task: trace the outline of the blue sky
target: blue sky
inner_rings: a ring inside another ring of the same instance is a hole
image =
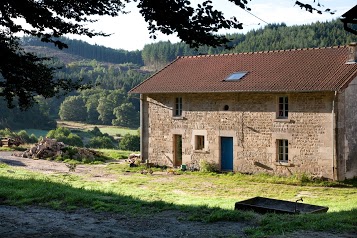
[[[321,15],[316,13],[312,14],[301,9],[298,6],[294,5],[296,0],[251,0],[247,5],[252,9],[251,12],[254,16],[246,12],[242,9],[227,0],[212,0],[214,6],[219,10],[223,11],[225,17],[230,17],[235,16],[243,24],[244,30],[233,29],[229,33],[244,33],[252,29],[257,29],[263,27],[268,23],[286,23],[288,26],[293,25],[299,25],[308,24],[319,21],[322,22],[332,20],[338,18],[356,4],[356,0],[316,0],[314,4],[314,0],[299,0],[302,2],[316,6],[317,2],[325,6],[321,9],[329,8],[337,12],[333,15],[325,13]],[[92,29],[113,34],[108,37],[93,37],[93,38],[73,36],[68,37],[82,40],[87,42],[117,49],[131,50],[142,49],[145,44],[155,43],[159,41],[168,40],[172,42],[179,42],[180,40],[174,36],[169,36],[158,34],[158,38],[155,40],[150,39],[147,28],[147,24],[139,13],[135,3],[130,3],[126,9],[132,11],[128,14],[119,16],[114,18],[110,17],[103,17],[97,18],[98,22],[87,25]],[[192,4],[196,4],[203,1],[197,0],[191,0]],[[227,33],[222,31],[221,33]]]

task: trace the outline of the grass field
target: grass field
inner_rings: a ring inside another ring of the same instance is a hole
[[[25,130],[29,136],[32,134],[33,134],[38,138],[42,136],[43,137],[45,137],[47,135],[48,131],[48,130],[31,129],[30,129],[25,129]],[[18,132],[17,130],[16,132]]]
[[[176,175],[154,171],[153,175],[144,175],[124,164],[110,164],[106,167],[106,171],[117,176],[116,182],[110,181],[95,181],[84,176],[69,174],[41,174],[0,164],[0,201],[5,204],[18,205],[34,205],[47,206],[59,209],[91,208],[95,210],[117,212],[133,216],[144,216],[167,210],[179,210],[186,214],[182,219],[210,222],[221,221],[244,221],[254,224],[244,232],[251,237],[267,237],[302,230],[336,232],[352,232],[357,231],[357,181],[348,181],[343,183],[331,182],[314,182],[298,177],[283,178],[269,175],[247,175],[230,173],[226,174],[191,172],[180,172]],[[235,202],[256,196],[260,196],[293,201],[300,197],[304,197],[304,203],[330,207],[326,214],[290,215],[278,215],[274,214],[260,215],[249,212],[241,212],[233,210]]]
[[[103,125],[98,125],[86,124],[77,122],[65,121],[57,121],[58,125],[58,127],[66,127],[70,129],[84,131],[92,130],[95,126],[99,128],[102,133],[106,133],[112,136],[122,135],[129,134],[137,134],[137,129],[124,128],[115,126]]]

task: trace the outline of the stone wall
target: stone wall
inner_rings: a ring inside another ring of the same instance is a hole
[[[172,166],[174,158],[174,144],[173,139],[175,134],[182,135],[182,163],[187,164],[204,159],[221,166],[220,139],[223,136],[233,137],[234,170],[245,173],[267,172],[283,175],[300,174],[304,173],[312,175],[333,178],[334,138],[332,104],[335,95],[331,92],[317,92],[315,93],[289,93],[285,94],[263,93],[226,93],[204,94],[150,94],[144,96],[143,120],[147,123],[147,131],[142,135],[147,149],[147,158],[150,162]],[[287,139],[289,143],[289,163],[277,163],[277,146],[275,142],[279,139]],[[289,96],[289,119],[276,119],[277,101],[279,96]],[[183,117],[173,117],[173,112],[175,97],[182,97],[183,105]],[[205,136],[205,148],[199,151],[195,150],[195,135]]]
[[[345,90],[337,95],[337,105],[336,109],[337,115],[337,123],[336,127],[337,135],[337,149],[338,159],[336,162],[336,171],[338,180],[351,179],[357,176],[357,77],[349,85]]]

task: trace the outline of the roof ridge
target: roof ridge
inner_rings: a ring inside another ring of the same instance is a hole
[[[335,46],[316,47],[300,48],[284,49],[276,50],[256,51],[233,53],[212,54],[196,55],[177,56],[177,60],[179,58],[197,58],[206,57],[231,56],[238,55],[253,54],[272,53],[288,52],[293,51],[301,51],[325,49],[344,48],[348,47],[346,46],[348,45],[337,45]]]

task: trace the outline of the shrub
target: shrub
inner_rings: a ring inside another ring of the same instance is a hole
[[[29,139],[30,139],[29,143],[37,143],[39,141],[37,137],[33,134],[31,134]]]
[[[199,167],[200,167],[200,171],[203,172],[217,172],[219,171],[218,166],[216,163],[207,161],[205,160],[200,160]]]
[[[68,128],[60,127],[58,129],[52,130],[47,133],[47,137],[50,138],[56,139],[56,140],[64,143],[68,145],[74,146],[83,147],[83,142],[81,138],[77,135],[72,133],[71,132]]]
[[[10,130],[11,129],[5,128],[7,129],[0,130],[0,136],[3,137],[14,137],[15,133]]]
[[[92,129],[94,130],[90,130],[89,133],[90,133],[97,137],[98,136],[102,136],[103,135],[99,128],[96,126]]]
[[[95,148],[106,148],[111,149],[115,148],[115,146],[112,142],[112,139],[106,136],[98,136],[91,138],[86,146],[86,147]]]
[[[22,130],[18,132],[17,135],[26,143],[30,143],[30,138],[26,131],[24,130]]]
[[[122,138],[121,139],[119,143],[119,147],[121,150],[138,151],[140,150],[140,136],[136,135],[133,135],[127,134]]]
[[[33,134],[32,133],[30,137],[27,132],[24,130],[22,130],[17,133],[17,136],[21,138],[24,143],[37,143],[38,141],[37,137]]]
[[[77,135],[72,133],[70,133],[67,138],[67,139],[66,143],[64,142],[66,144],[74,146],[83,147],[83,142],[81,138]]]

